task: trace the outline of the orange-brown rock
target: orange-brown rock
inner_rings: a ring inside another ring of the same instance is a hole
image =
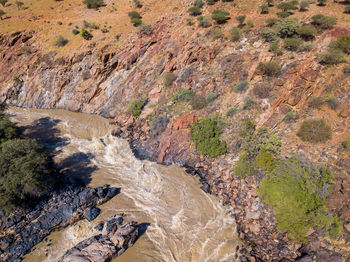
[[[177,119],[173,125],[173,130],[177,130],[190,128],[193,124],[194,123],[198,121],[198,117],[195,115],[188,113],[186,113],[181,116],[181,117]]]

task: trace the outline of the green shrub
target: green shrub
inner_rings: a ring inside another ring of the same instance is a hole
[[[16,1],[15,3],[19,11],[21,9],[24,4],[24,3],[20,1]]]
[[[333,27],[337,22],[337,17],[325,16],[321,14],[318,14],[311,17],[313,24],[314,24],[318,26],[323,29],[329,29]]]
[[[249,153],[245,151],[243,151],[240,155],[238,160],[236,163],[234,169],[233,167],[233,172],[238,176],[244,178],[242,177],[250,176],[254,175],[254,174],[256,171],[255,167],[249,162]]]
[[[136,11],[132,11],[128,13],[128,15],[130,19],[135,18],[141,19],[142,18],[140,14]]]
[[[276,30],[269,28],[265,28],[260,31],[260,35],[263,37],[266,42],[274,42],[278,41],[279,38],[278,33]]]
[[[135,7],[140,8],[142,8],[142,5],[140,1],[138,0],[133,0],[133,1],[135,5]]]
[[[277,5],[277,8],[283,10],[281,11],[286,12],[292,10],[296,8],[295,2],[294,1],[290,1],[288,2],[282,2]]]
[[[2,21],[2,16],[6,14],[6,12],[4,12],[4,11],[0,9],[0,18]]]
[[[335,235],[339,234],[339,223],[337,219],[327,212],[325,200],[331,193],[333,176],[329,170],[325,168],[314,168],[304,165],[297,157],[287,159],[278,161],[275,167],[266,176],[261,183],[257,194],[268,204],[273,206],[278,229],[282,231],[287,232],[289,237],[296,242],[307,242],[306,234],[309,229],[314,228],[318,228]]]
[[[233,116],[238,110],[237,108],[231,108],[226,112],[226,116],[229,117]]]
[[[216,98],[217,99],[219,95],[216,93],[209,93],[206,97],[206,102],[209,103],[213,102]]]
[[[5,142],[12,139],[18,138],[21,133],[20,128],[14,123],[9,120],[8,117],[3,114],[1,110],[0,111],[0,145]],[[1,103],[0,105],[1,107]]]
[[[267,18],[265,21],[267,25],[267,26],[271,27],[275,25],[278,21],[278,19],[276,18]]]
[[[348,136],[346,140],[342,142],[342,146],[346,149],[350,149],[350,136]]]
[[[84,28],[83,28],[80,33],[81,36],[86,40],[91,40],[93,37],[93,35]]]
[[[350,14],[350,5],[346,5],[344,8],[344,12],[348,14]]]
[[[323,97],[312,97],[309,103],[309,107],[316,108],[316,109],[320,109],[322,105],[323,105],[325,101]]]
[[[269,5],[267,6],[272,6],[274,1],[275,0],[266,0],[266,3]]]
[[[244,92],[249,86],[249,82],[246,80],[244,80],[236,84],[235,88],[234,89],[235,92]]]
[[[297,29],[297,34],[302,38],[305,40],[310,40],[314,38],[314,36],[317,32],[315,28],[313,26],[305,25],[306,26],[301,26],[301,27]]]
[[[291,37],[297,34],[297,32],[301,25],[300,24],[298,20],[294,18],[284,18],[280,23],[278,27],[279,33],[281,36],[282,37]]]
[[[213,5],[218,1],[216,0],[206,0],[207,4],[209,5]]]
[[[222,31],[220,27],[216,27],[211,30],[210,31],[210,37],[211,37],[213,41],[218,39],[222,37],[223,37],[223,35]]]
[[[216,21],[219,24],[221,24],[225,22],[229,19],[229,13],[225,11],[219,10],[214,10],[212,13],[212,19]]]
[[[130,21],[134,26],[138,26],[142,24],[142,20],[139,18],[131,18]]]
[[[8,1],[9,0],[0,0],[0,3],[4,8],[5,6]]]
[[[302,12],[307,11],[307,9],[309,8],[309,4],[308,1],[301,1],[299,5],[299,10]]]
[[[303,141],[305,141],[313,143],[325,142],[330,139],[332,135],[332,131],[330,126],[326,123],[324,119],[310,119],[303,121],[303,122],[297,134]]]
[[[195,92],[192,90],[190,90],[184,89],[179,92],[179,93],[175,95],[175,101],[179,102],[183,101],[187,102],[191,101],[194,96],[195,96]]]
[[[286,12],[278,12],[277,15],[280,19],[288,18],[291,14],[292,13]]]
[[[287,113],[284,118],[284,121],[288,122],[296,120],[298,116],[297,115],[295,112],[291,111]]]
[[[338,49],[347,54],[350,55],[350,36],[343,36],[336,40],[331,42],[330,47],[333,48]]]
[[[56,41],[55,45],[59,47],[63,47],[64,46],[68,43],[68,40],[62,36],[61,37],[60,35]]]
[[[334,110],[338,107],[338,102],[336,98],[334,97],[330,97],[325,100],[328,105]]]
[[[283,54],[283,52],[279,45],[279,42],[277,41],[275,42],[271,42],[270,45],[269,51],[274,53],[275,55],[279,55],[278,56]]]
[[[186,20],[186,24],[190,26],[192,26],[194,23],[192,19],[191,18],[187,18]]]
[[[201,16],[196,19],[199,21],[199,26],[205,28],[210,27],[212,25],[210,20],[209,18],[204,16]]]
[[[18,206],[24,206],[32,197],[39,197],[48,192],[52,187],[53,181],[52,170],[49,159],[42,147],[37,144],[35,140],[29,139],[13,139],[1,144],[0,149],[0,204],[8,213]]]
[[[80,32],[80,31],[74,28],[72,31],[72,32],[74,35],[78,35]]]
[[[207,103],[206,105],[206,99],[201,95],[194,95],[191,100],[190,103],[190,104],[192,107],[192,109],[197,110],[201,109],[205,107],[206,107]]]
[[[327,0],[317,0],[317,2],[318,2],[320,6],[325,6],[325,2],[326,4]]]
[[[249,97],[245,97],[243,106],[243,110],[247,110],[252,108],[255,103],[253,99]]]
[[[202,8],[204,4],[202,0],[195,0],[194,2],[194,6],[201,8]]]
[[[260,6],[261,12],[261,14],[268,14],[269,13],[269,9],[268,5],[262,5]]]
[[[188,13],[193,16],[196,16],[201,14],[201,9],[199,7],[195,6],[192,7],[191,6],[188,10]]]
[[[104,6],[104,1],[102,0],[84,0],[83,3],[88,7],[86,8],[93,9],[97,9],[102,6]]]
[[[300,47],[301,46],[303,45],[304,41],[300,38],[288,38],[284,39],[284,48],[291,51],[297,51]]]
[[[88,21],[84,20],[83,23],[83,27],[86,28],[99,29],[99,26],[97,24],[93,23],[89,23]]]
[[[232,27],[230,34],[231,32],[231,41],[235,42],[240,40],[241,36],[240,30],[236,27]]]
[[[333,65],[341,63],[346,62],[346,60],[343,54],[340,50],[332,50],[330,51],[325,53],[321,53],[319,56],[319,62],[320,64],[329,65]]]
[[[148,36],[152,35],[153,31],[151,26],[147,24],[142,24],[140,27],[140,32],[142,35],[146,35]]]
[[[216,157],[226,153],[226,142],[220,140],[220,136],[222,133],[222,129],[218,125],[217,120],[210,118],[201,118],[198,122],[194,123],[191,129],[190,135],[195,144],[197,150],[201,152],[202,154],[207,155],[211,157]]]
[[[260,62],[257,68],[257,69],[261,71],[263,75],[270,76],[276,76],[280,73],[281,67],[279,63],[275,62]]]
[[[240,25],[243,25],[245,18],[246,20],[246,15],[240,15],[235,17],[236,21],[238,21]]]
[[[132,101],[129,106],[127,112],[128,113],[136,117],[140,116],[143,108],[144,108],[145,105],[147,100],[145,99],[139,99]]]
[[[177,77],[174,73],[170,72],[166,73],[165,72],[164,79],[164,83],[165,87],[169,87],[168,88],[172,86],[173,82],[175,81]]]

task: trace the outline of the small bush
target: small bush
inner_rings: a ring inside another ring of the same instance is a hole
[[[212,25],[210,20],[209,18],[204,16],[201,16],[196,19],[199,21],[199,26],[205,28],[210,27]]]
[[[183,101],[187,102],[191,101],[194,96],[195,96],[195,92],[192,90],[190,90],[184,89],[179,92],[179,93],[175,95],[175,101],[179,102]]]
[[[229,117],[233,116],[238,110],[237,108],[231,108],[226,112],[226,116]]]
[[[216,21],[219,24],[221,24],[225,22],[229,19],[229,13],[225,11],[219,10],[214,10],[212,13],[212,19]]]
[[[213,5],[218,1],[216,0],[206,0],[207,4],[209,5]]]
[[[347,14],[350,14],[350,5],[346,5],[344,8],[344,12]]]
[[[338,50],[332,50],[329,52],[323,53],[319,55],[319,62],[320,64],[329,65],[333,65],[341,63],[346,62],[346,60],[342,52]]]
[[[201,8],[202,8],[204,4],[202,0],[195,0],[194,2],[194,6]]]
[[[164,78],[164,83],[165,87],[169,87],[168,88],[172,86],[173,82],[177,79],[177,77],[174,73],[170,72],[169,73],[165,73]]]
[[[195,144],[197,150],[201,152],[202,154],[207,155],[211,157],[216,157],[225,153],[226,153],[226,142],[220,140],[220,136],[222,133],[222,129],[218,125],[216,120],[211,118],[201,118],[198,122],[194,123],[191,129],[190,135]]]
[[[74,28],[72,31],[72,32],[74,35],[78,35],[80,32],[80,31]]]
[[[321,14],[317,14],[317,15],[312,16],[312,18],[311,18],[314,24],[318,26],[323,29],[329,29],[333,27],[337,22],[337,17],[325,16]]]
[[[242,177],[251,176],[256,172],[256,170],[253,165],[249,162],[249,153],[245,151],[244,152],[240,154],[238,161],[236,163],[234,169],[233,167],[233,172],[238,176],[244,178]]]
[[[260,31],[260,34],[266,42],[275,42],[279,39],[278,32],[276,30],[269,28],[265,28]]]
[[[303,45],[304,41],[300,38],[288,38],[284,39],[284,48],[291,51],[296,51],[300,48],[299,47]]]
[[[223,37],[223,35],[222,31],[220,27],[215,27],[211,30],[210,31],[210,36],[212,39],[214,41],[222,37]]]
[[[252,98],[248,97],[245,97],[243,106],[243,110],[248,110],[252,108],[255,103],[255,102]]]
[[[269,6],[273,6],[273,4],[274,0],[266,0],[266,2],[268,5]]]
[[[192,19],[191,18],[187,18],[186,20],[186,24],[190,26],[192,26],[194,23]]]
[[[84,28],[83,28],[80,33],[81,36],[86,40],[91,40],[93,37],[93,35]]]
[[[317,2],[318,2],[320,6],[325,6],[325,2],[326,4],[327,0],[317,0]]]
[[[350,149],[350,136],[348,136],[346,140],[342,142],[342,144],[343,148],[348,149]]]
[[[334,97],[330,97],[325,100],[328,105],[334,110],[338,107],[338,102],[336,98]]]
[[[234,89],[235,92],[244,92],[249,86],[249,82],[247,80],[243,80],[245,81],[242,81],[236,84],[235,88]]]
[[[326,123],[324,119],[311,119],[303,121],[303,122],[297,134],[303,141],[306,141],[312,143],[316,143],[325,142],[330,139],[332,135],[332,131],[330,126]]]
[[[190,103],[190,104],[192,108],[192,109],[197,110],[201,109],[205,107],[206,107],[207,103],[206,105],[206,99],[201,95],[194,95],[191,100]]]
[[[216,98],[217,99],[219,95],[216,93],[209,93],[206,97],[206,102],[209,103],[213,102]]]
[[[135,26],[137,27],[138,26],[142,24],[142,20],[139,18],[131,18],[130,22]]]
[[[299,9],[302,13],[303,12],[307,11],[309,7],[309,3],[306,1],[301,1],[299,5]]]
[[[331,48],[338,49],[347,54],[350,55],[350,36],[343,36],[338,39],[332,42],[331,42],[330,46]]]
[[[305,25],[307,26],[301,26],[301,27],[297,29],[297,34],[302,38],[305,40],[309,40],[313,39],[315,34],[317,33],[316,29],[312,26],[311,26]]]
[[[271,27],[275,25],[276,23],[277,25],[278,19],[276,18],[267,18],[265,21],[267,25],[267,26]]]
[[[262,5],[260,6],[261,12],[261,14],[268,14],[269,13],[269,9],[268,5]]]
[[[236,16],[235,19],[240,23],[238,24],[243,25],[244,21],[246,18],[246,16],[244,15],[238,15],[240,16]]]
[[[263,75],[270,76],[277,76],[280,72],[281,68],[279,64],[280,63],[274,62],[260,62],[257,68],[257,69],[261,71]]]
[[[232,27],[230,34],[231,32],[231,41],[235,42],[240,40],[241,36],[240,30],[236,27]]]
[[[269,51],[274,53],[275,55],[279,55],[278,56],[283,54],[283,52],[279,45],[279,42],[277,41],[275,42],[271,42],[270,45]]]
[[[129,18],[131,19],[136,18],[141,19],[142,18],[140,14],[136,11],[132,11],[128,13]]]
[[[135,5],[135,7],[140,8],[142,8],[142,5],[140,1],[138,0],[133,0],[133,1]]]
[[[295,2],[294,1],[290,1],[288,2],[282,2],[277,5],[277,8],[283,10],[281,11],[286,12],[292,10],[296,8]]]
[[[287,18],[292,14],[288,12],[279,12],[278,11],[277,16],[282,19]]]
[[[83,27],[86,28],[99,29],[99,26],[98,25],[94,23],[90,23],[85,20],[83,22]]]
[[[0,0],[0,3],[4,8],[5,6],[8,1],[9,0]]]
[[[201,9],[199,7],[195,6],[192,7],[191,6],[188,10],[188,13],[193,16],[196,16],[201,14]]]
[[[294,18],[284,18],[280,23],[278,28],[280,36],[283,37],[291,37],[297,34],[298,29],[300,28],[300,24],[298,20]]]
[[[1,111],[0,114],[0,145],[5,142],[9,140],[17,138],[20,136],[21,132],[20,128],[14,123],[9,120],[7,116],[3,115]]]
[[[152,35],[153,31],[151,26],[146,24],[142,24],[140,27],[140,33],[143,35],[148,35],[146,36]]]
[[[144,108],[145,105],[147,100],[145,99],[137,99],[139,100],[132,101],[129,106],[127,112],[128,113],[136,117],[140,116],[143,108]]]
[[[84,0],[83,3],[88,7],[86,8],[93,9],[98,9],[100,7],[104,6],[104,1],[102,0]]]
[[[320,97],[312,97],[309,103],[309,107],[316,108],[316,109],[320,109],[322,105],[323,105],[325,101],[324,102],[324,98]]]
[[[285,115],[284,120],[286,122],[288,122],[296,120],[298,116],[297,115],[295,112],[291,111],[289,112]]]
[[[303,43],[298,49],[297,51],[302,52],[306,51],[307,52],[311,51],[313,49],[313,45],[311,44]]]
[[[253,89],[253,94],[258,97],[262,99],[269,97],[270,92],[271,88],[269,84],[265,83],[258,83],[260,84],[256,84]]]
[[[0,9],[0,19],[2,19],[2,16],[6,14],[6,12],[4,12],[4,11]]]
[[[56,41],[55,45],[59,47],[63,47],[64,46],[68,43],[68,40],[62,36],[61,37],[60,35]]]

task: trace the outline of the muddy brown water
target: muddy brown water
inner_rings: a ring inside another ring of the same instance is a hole
[[[236,232],[236,225],[234,220],[230,215],[234,211],[227,207],[223,207],[215,197],[207,194],[201,190],[198,178],[186,174],[183,168],[176,166],[163,166],[147,161],[141,161],[135,158],[125,140],[114,137],[110,135],[112,128],[109,124],[109,120],[99,116],[76,113],[60,110],[47,110],[11,108],[7,111],[19,125],[29,127],[27,132],[32,136],[40,139],[55,154],[54,159],[58,166],[62,167],[72,179],[85,181],[91,187],[102,186],[106,184],[121,188],[121,193],[108,202],[100,206],[102,212],[94,221],[90,222],[83,220],[62,230],[51,233],[46,240],[40,243],[25,257],[24,261],[28,262],[39,261],[51,262],[58,261],[65,251],[85,239],[97,233],[95,226],[98,222],[118,213],[125,213],[127,221],[133,220],[142,223],[150,223],[149,227],[132,248],[113,261],[118,262],[145,261],[178,261],[182,262],[191,261],[195,262],[214,261],[237,261],[236,248],[240,244]]]

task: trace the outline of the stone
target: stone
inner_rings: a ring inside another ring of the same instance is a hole
[[[93,208],[89,208],[85,211],[84,216],[88,221],[92,221],[93,220],[99,215],[101,211],[100,209],[96,207],[91,207]]]
[[[198,117],[189,113],[186,113],[177,119],[173,125],[173,130],[178,130],[183,129],[190,128],[193,124],[194,123],[198,121]]]
[[[255,220],[260,218],[260,211],[254,211],[256,212],[252,211],[247,211],[246,218],[249,219],[255,219]]]

